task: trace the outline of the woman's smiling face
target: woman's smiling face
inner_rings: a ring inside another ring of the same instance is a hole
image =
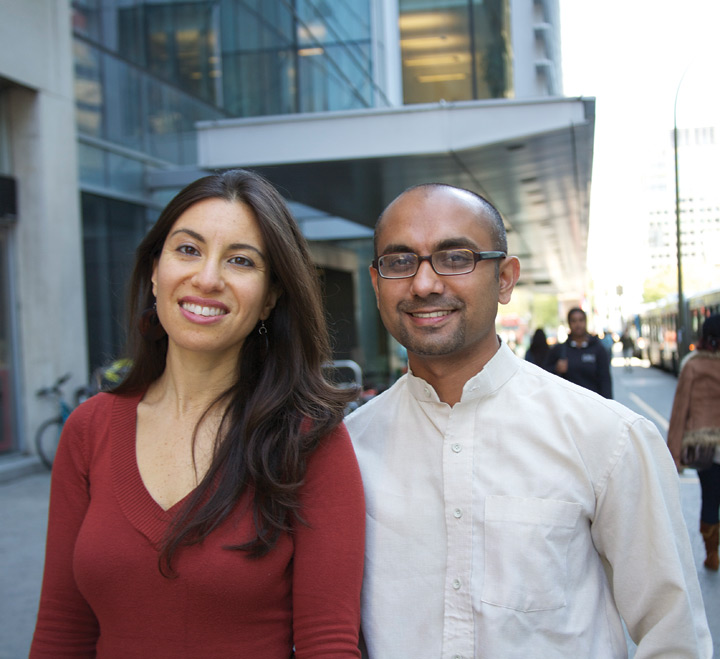
[[[156,297],[158,316],[168,335],[170,350],[185,350],[216,354],[228,353],[236,358],[246,338],[259,321],[267,318],[276,302],[277,293],[271,283],[265,247],[254,212],[242,202],[229,202],[223,199],[209,198],[194,204],[177,219],[164,242],[162,251],[154,265],[152,277],[153,293]]]

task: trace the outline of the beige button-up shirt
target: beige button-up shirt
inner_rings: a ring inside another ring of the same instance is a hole
[[[621,617],[638,646],[636,657],[711,657],[712,645],[679,499],[677,473],[664,442],[653,424],[615,402],[571,384],[519,359],[504,344],[483,370],[465,384],[461,401],[452,407],[441,402],[428,382],[409,374],[346,419],[362,471],[367,503],[366,553],[362,624],[370,659],[448,659],[611,658],[628,657]]]

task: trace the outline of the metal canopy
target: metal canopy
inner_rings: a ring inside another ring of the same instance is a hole
[[[312,225],[311,239],[366,237],[381,210],[398,194],[412,184],[434,181],[462,186],[486,196],[499,208],[507,223],[510,252],[521,258],[521,284],[540,292],[553,292],[567,299],[582,299],[585,287],[589,200],[594,134],[594,99],[555,98],[532,101],[486,101],[346,112],[203,122],[198,125],[199,165],[204,169],[251,167],[267,176],[300,211],[299,219]],[[322,231],[322,220],[328,220],[327,232]],[[352,222],[362,225],[353,233]]]

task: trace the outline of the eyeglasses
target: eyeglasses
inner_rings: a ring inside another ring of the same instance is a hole
[[[376,269],[382,278],[392,279],[412,278],[417,272],[421,263],[425,260],[429,262],[435,273],[444,276],[467,274],[473,271],[478,261],[499,259],[506,258],[506,253],[499,251],[491,251],[475,252],[474,250],[462,248],[437,251],[427,256],[422,256],[409,252],[384,254],[372,262],[372,267]]]

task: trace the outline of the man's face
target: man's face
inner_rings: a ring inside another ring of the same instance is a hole
[[[576,311],[570,314],[569,319],[570,335],[574,338],[580,339],[586,336],[586,327],[587,323],[585,315],[581,311]]]
[[[383,279],[372,266],[370,272],[382,320],[388,330],[409,351],[410,366],[438,358],[488,360],[497,349],[495,322],[498,302],[505,304],[509,301],[519,270],[517,260],[511,257],[500,261],[479,261],[472,273],[444,277],[435,273],[429,262],[422,262],[415,277],[403,279]],[[385,212],[377,238],[378,256],[395,252],[412,252],[424,257],[440,250],[456,247],[484,251],[493,250],[491,223],[478,201],[467,193],[449,188],[413,189],[394,202]],[[496,267],[499,263],[500,274],[496,276]]]

